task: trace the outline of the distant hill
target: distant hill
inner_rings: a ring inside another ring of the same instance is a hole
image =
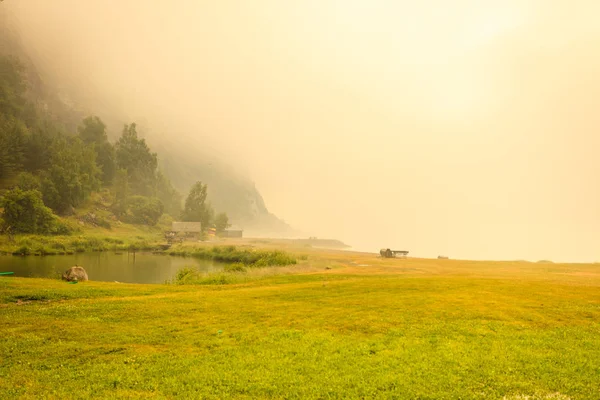
[[[269,212],[261,195],[251,180],[241,175],[225,163],[219,160],[198,161],[194,154],[186,154],[185,150],[164,149],[161,155],[161,167],[177,189],[184,192],[196,181],[200,180],[208,185],[209,191],[208,199],[217,211],[222,211],[227,213],[234,224],[242,227],[248,232],[252,232],[261,236],[297,236],[298,232]]]

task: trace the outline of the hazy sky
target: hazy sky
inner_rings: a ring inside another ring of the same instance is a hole
[[[368,1],[364,0],[144,1],[6,0],[2,5],[17,15],[28,41],[52,68],[52,73],[97,90],[99,100],[119,106],[133,118],[142,116],[159,124],[177,124],[189,146],[205,147],[208,142],[254,180],[270,210],[297,228],[317,235],[339,238],[361,249],[398,248],[410,250],[412,255],[465,258],[600,261],[600,74],[600,0],[488,0]]]

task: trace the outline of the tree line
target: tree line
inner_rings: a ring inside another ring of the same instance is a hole
[[[111,210],[118,219],[129,223],[155,225],[163,214],[189,221],[200,221],[205,228],[217,223],[221,229],[226,215],[222,214],[217,217],[206,199],[207,187],[199,182],[192,188],[183,208],[181,195],[159,169],[157,154],[151,151],[145,140],[139,136],[135,122],[125,125],[116,143],[109,142],[106,125],[97,115],[84,118],[75,132],[68,132],[52,119],[49,111],[29,98],[23,68],[17,60],[9,57],[0,57],[0,207],[0,229],[16,233],[66,234],[72,229],[57,216],[70,215],[95,192],[102,190],[110,196]]]

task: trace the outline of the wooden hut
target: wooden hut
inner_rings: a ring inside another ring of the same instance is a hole
[[[201,222],[172,222],[172,231],[176,234],[183,234],[188,237],[193,236],[199,236],[202,231],[202,227]]]
[[[241,228],[235,227],[230,227],[221,232],[221,237],[234,238],[242,238],[243,236],[243,231]]]

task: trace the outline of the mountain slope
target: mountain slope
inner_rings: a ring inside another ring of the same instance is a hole
[[[151,124],[143,121],[139,126],[141,135],[145,137],[152,148],[157,149],[161,167],[177,189],[185,196],[193,183],[200,181],[208,184],[210,201],[217,212],[227,212],[231,222],[257,235],[290,236],[295,234],[292,228],[269,212],[262,197],[252,181],[248,177],[236,172],[223,160],[211,155],[209,150],[190,148],[184,142],[172,141],[170,137],[178,137],[171,132],[169,137]],[[43,57],[37,56],[35,50],[24,44],[20,37],[17,25],[0,4],[0,54],[16,56],[24,66],[29,88],[29,96],[51,114],[56,122],[63,126],[66,132],[76,132],[77,126],[85,116],[93,114],[99,116],[109,127],[109,135],[113,141],[119,134],[123,124],[137,121],[133,120],[124,106],[116,99],[107,98],[106,94],[95,90],[93,83],[75,81],[66,74],[57,74]]]

